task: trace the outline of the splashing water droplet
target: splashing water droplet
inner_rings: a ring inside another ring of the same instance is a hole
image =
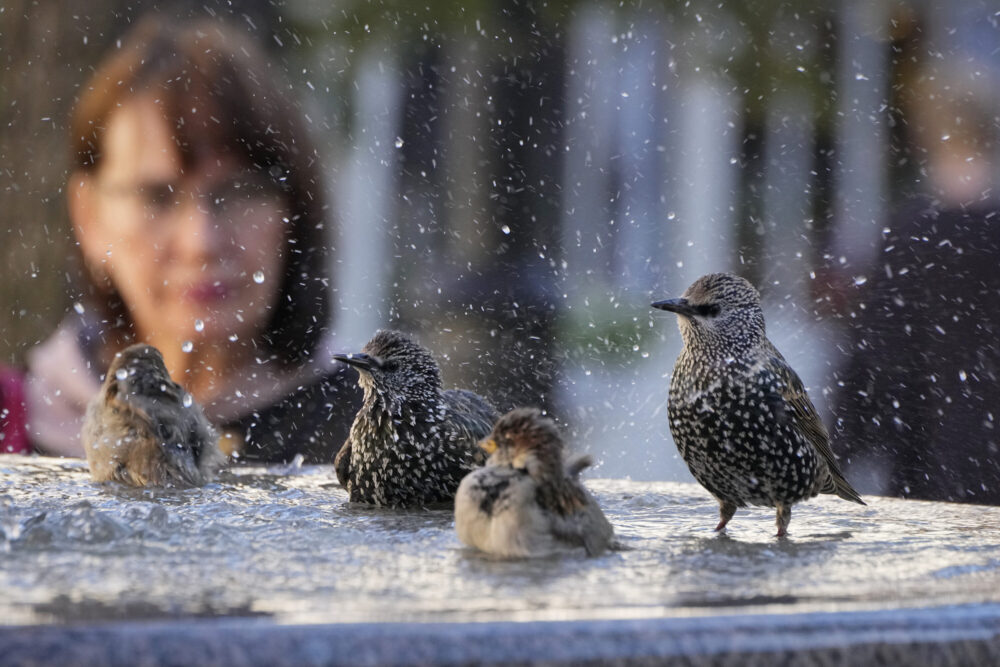
[[[960,370],[959,373],[959,377],[962,382],[966,382],[967,380],[967,374],[964,370]]]
[[[79,314],[84,314],[85,310],[85,309],[82,303],[78,302],[76,302],[73,307],[75,311]]]
[[[194,323],[194,327],[195,331],[200,332],[204,330],[204,325],[205,327],[203,320],[199,319],[196,319]]]
[[[501,228],[502,233],[506,235],[510,235],[511,231],[510,227],[507,225],[503,225]]]
[[[182,399],[182,403],[185,408],[190,407],[193,403],[193,399],[191,395],[186,393]]]
[[[257,270],[253,275],[253,279],[255,283],[260,284],[264,283],[265,277],[263,271]]]
[[[115,377],[119,380],[124,380],[128,377],[128,373],[127,369],[123,368],[119,368],[115,373]]]
[[[398,150],[398,148],[402,148],[404,144],[404,140],[400,137],[397,137],[395,141],[395,146]]]
[[[190,341],[184,341],[181,347],[182,351],[186,353],[190,353],[193,349],[193,343]]]

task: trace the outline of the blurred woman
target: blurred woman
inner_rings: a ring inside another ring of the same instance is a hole
[[[359,400],[356,384],[330,357],[331,285],[327,274],[331,263],[321,174],[287,86],[249,40],[216,21],[175,23],[155,16],[142,21],[99,67],[82,91],[71,122],[72,171],[67,188],[69,211],[80,253],[79,302],[53,336],[29,353],[25,392],[30,439],[38,451],[52,455],[81,456],[80,427],[86,402],[98,391],[101,376],[116,352],[132,342],[143,341],[160,349],[172,378],[189,390],[224,434],[220,446],[246,460],[282,461],[301,453],[307,461],[329,462],[345,438]]]

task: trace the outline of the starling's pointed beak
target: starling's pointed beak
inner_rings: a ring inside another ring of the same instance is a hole
[[[675,313],[679,315],[690,317],[695,315],[697,311],[689,303],[687,299],[683,298],[675,298],[658,301],[651,304],[651,307]]]
[[[377,358],[364,353],[350,353],[346,354],[334,354],[332,359],[346,363],[360,370],[368,371],[379,368],[381,364]]]

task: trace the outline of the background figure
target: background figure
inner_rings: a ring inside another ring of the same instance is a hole
[[[845,458],[845,474],[864,493],[995,504],[1000,503],[1000,440],[995,419],[1000,415],[1000,362],[996,349],[1000,326],[1000,276],[998,268],[1000,209],[993,201],[954,209],[924,200],[899,213],[886,234],[882,261],[859,294],[849,363],[839,377],[842,392],[835,410],[839,425],[838,452]]]
[[[557,223],[561,201],[557,186],[561,163],[558,155],[565,141],[560,123],[538,122],[538,110],[562,101],[565,86],[562,38],[529,30],[520,49],[530,56],[521,58],[499,57],[489,49],[483,54],[464,53],[459,46],[422,48],[401,74],[405,92],[400,109],[400,137],[406,138],[399,150],[399,219],[392,230],[394,254],[406,258],[394,267],[391,318],[395,327],[417,333],[441,358],[445,386],[469,386],[488,396],[502,410],[526,404],[552,409],[556,370],[556,329],[559,300]],[[512,3],[497,22],[518,33],[535,19],[530,7]],[[480,73],[474,85],[464,85],[470,69]],[[482,116],[482,126],[471,124],[464,114]],[[458,103],[453,97],[475,101]]]
[[[914,498],[1000,504],[1000,440],[996,420],[1000,415],[1000,356],[997,349],[1000,326],[1000,274],[996,271],[1000,250],[1000,202],[991,195],[992,166],[997,137],[994,116],[998,101],[978,68],[966,66],[958,71],[933,63],[915,72],[908,85],[907,128],[915,145],[916,164],[924,167],[913,176],[926,192],[898,206],[883,234],[883,245],[854,300],[848,362],[839,379],[840,393],[836,410],[840,435],[837,450],[848,457],[844,472],[862,491]]]
[[[83,87],[71,122],[72,169],[67,188],[70,215],[80,251],[79,299],[55,334],[28,354],[27,403],[30,434],[38,450],[49,454],[82,456],[79,434],[84,407],[99,386],[100,376],[118,350],[137,340],[159,348],[170,374],[203,405],[210,420],[223,431],[222,446],[249,460],[288,460],[301,453],[310,461],[329,462],[346,436],[359,393],[330,357],[331,286],[327,274],[329,247],[317,158],[276,71],[239,32],[216,21],[176,22],[154,14],[137,25]]]
[[[155,5],[178,16],[227,16],[269,53],[283,75],[282,97],[304,99],[309,107],[293,111],[308,123],[330,168],[325,186],[309,190],[333,194],[330,210],[352,233],[338,237],[336,257],[328,255],[339,349],[357,349],[381,326],[413,332],[440,360],[445,386],[470,386],[503,409],[519,404],[547,406],[573,442],[586,442],[599,476],[690,480],[664,424],[663,379],[681,347],[677,329],[657,321],[647,304],[709,272],[731,270],[758,284],[774,342],[798,371],[828,425],[851,326],[862,314],[857,308],[884,239],[881,232],[922,186],[928,152],[909,152],[918,109],[913,64],[932,52],[936,62],[958,68],[938,80],[992,82],[1000,59],[992,6],[983,0],[814,3],[715,3],[624,3],[596,0],[535,5],[506,0],[457,13],[437,2],[387,12],[383,3],[231,3],[220,0],[159,0]],[[62,295],[65,254],[74,245],[55,193],[68,174],[60,151],[68,102],[103,52],[152,0],[99,0],[67,11],[61,4],[11,0],[0,14],[0,86],[13,102],[0,107],[0,159],[8,185],[0,189],[0,255],[8,272],[0,282],[0,362],[15,365],[75,304]],[[980,192],[970,172],[987,171],[994,148],[958,159],[971,190]]]

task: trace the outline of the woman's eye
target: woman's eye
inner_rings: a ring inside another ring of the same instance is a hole
[[[159,210],[164,210],[170,208],[173,203],[175,198],[173,189],[170,185],[162,184],[142,186],[141,191],[145,204],[150,207]]]

